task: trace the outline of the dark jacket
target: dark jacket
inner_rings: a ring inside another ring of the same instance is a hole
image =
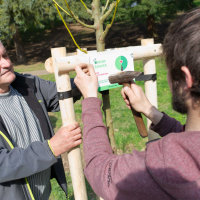
[[[27,180],[25,177],[27,177],[51,167],[51,177],[56,179],[59,184],[67,196],[67,187],[63,165],[60,157],[55,158],[50,149],[48,145],[47,141],[43,142],[33,142],[25,149],[17,147],[14,148],[12,144],[10,139],[9,134],[3,121],[0,115],[0,199],[3,200],[13,199],[18,200],[34,200],[32,193]],[[50,81],[46,81],[35,76],[29,75],[21,75],[16,72],[16,79],[11,85],[24,97],[28,104],[35,114],[40,122],[41,127],[45,140],[50,139],[54,134],[49,117],[48,116],[48,112],[55,112],[59,111],[59,104],[56,87],[56,84]],[[76,85],[73,83],[73,79],[71,79],[72,87],[73,89]],[[74,101],[81,97],[79,95]]]

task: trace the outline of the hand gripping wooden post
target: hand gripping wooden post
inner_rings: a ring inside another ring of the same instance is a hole
[[[85,181],[81,157],[80,147],[77,147],[68,152],[68,156],[70,171],[73,187],[74,192],[75,200],[87,200],[87,195]],[[65,92],[71,90],[71,84],[70,80],[69,71],[64,74],[59,74],[58,71],[58,67],[56,62],[56,58],[65,57],[66,57],[66,50],[65,46],[60,48],[55,48],[51,49],[52,59],[54,70],[57,88],[58,93],[59,92]],[[63,125],[65,126],[71,123],[76,122],[75,117],[75,113],[74,109],[73,98],[72,98],[61,100],[59,101],[61,113]]]

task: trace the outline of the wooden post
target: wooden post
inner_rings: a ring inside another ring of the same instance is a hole
[[[157,108],[158,107],[157,100],[157,81],[154,81],[150,80],[145,82],[145,93],[147,97],[151,103],[153,105]],[[144,73],[145,74],[152,74],[156,73],[155,57],[150,59],[143,59]],[[159,138],[159,135],[151,130],[149,130],[149,125],[150,127],[151,122],[148,118],[147,120],[147,124],[148,136],[149,141]],[[154,39],[145,39],[141,40],[141,46],[153,45],[154,43]]]
[[[80,147],[77,147],[68,152],[68,158],[73,187],[74,192],[75,200],[87,200],[87,195],[85,181],[84,175],[83,173],[83,169],[81,157]],[[60,48],[55,48],[51,49],[52,58],[54,69],[55,76],[57,87],[57,91],[59,92],[63,92],[71,90],[71,86],[69,73],[59,75],[58,72],[58,68],[55,59],[58,58],[62,57],[66,57],[66,50],[65,46]],[[61,100],[59,101],[63,125],[65,126],[71,123],[76,122],[74,109],[73,98],[68,98],[70,99]]]

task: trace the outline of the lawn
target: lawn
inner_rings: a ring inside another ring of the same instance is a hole
[[[120,94],[121,88],[118,88],[110,90],[110,97],[112,114],[113,124],[115,132],[115,137],[118,150],[118,154],[127,153],[131,153],[132,149],[136,149],[140,151],[145,149],[145,144],[147,140],[140,137],[137,130],[131,111],[127,109]],[[158,99],[158,106],[159,110],[163,111],[172,116],[178,120],[183,124],[186,122],[186,116],[178,113],[172,110],[171,103],[171,96],[169,88],[166,80],[167,72],[166,67],[162,59],[156,58],[157,79]],[[65,199],[63,192],[59,188],[55,180],[52,180],[52,189],[51,200],[58,200]],[[55,131],[56,132],[62,124],[60,116],[60,113],[50,113],[50,117]],[[79,100],[75,105],[76,120],[83,126],[81,119],[81,100]],[[69,171],[66,176],[68,182],[69,194],[69,199],[73,199],[73,191]],[[135,64],[135,70],[139,71],[143,71],[143,61],[135,61],[134,66]],[[87,183],[87,188],[89,196],[89,200],[96,199],[91,189]],[[48,80],[55,81],[54,75],[46,75],[40,77]],[[144,82],[138,82],[136,83],[144,89]],[[75,73],[71,73],[71,77],[75,77]],[[146,120],[143,116],[145,122],[146,124]],[[101,96],[99,93],[99,99]]]
[[[42,62],[38,62],[36,63],[31,65],[31,67],[27,67],[27,64],[16,65],[16,67],[14,63],[14,65],[15,71],[19,73],[26,72],[41,70],[45,70],[44,65],[44,63]]]

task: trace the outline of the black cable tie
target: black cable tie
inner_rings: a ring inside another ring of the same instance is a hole
[[[154,74],[150,74],[144,75],[143,71],[139,76],[135,78],[135,81],[146,81],[144,82],[152,80],[155,81],[157,80],[157,74],[156,73]]]
[[[76,88],[74,89],[69,91],[63,92],[58,92],[58,99],[61,100],[62,100],[74,97],[75,96],[81,95],[81,93],[78,88]]]

